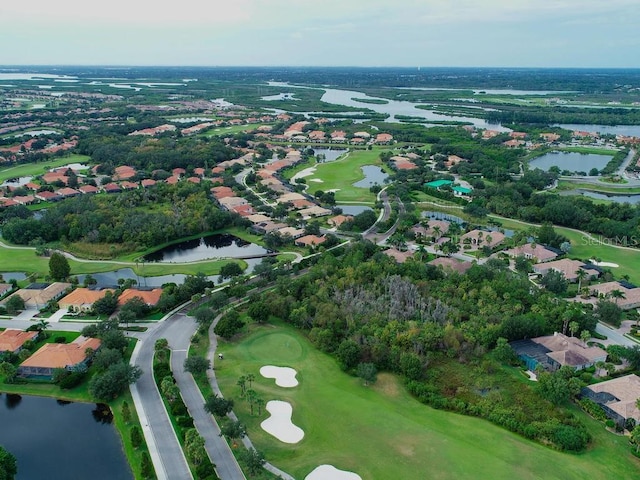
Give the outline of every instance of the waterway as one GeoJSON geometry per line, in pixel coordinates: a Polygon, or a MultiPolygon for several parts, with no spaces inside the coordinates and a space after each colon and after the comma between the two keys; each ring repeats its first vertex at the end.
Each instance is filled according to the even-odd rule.
{"type": "Polygon", "coordinates": [[[636,204],[640,203],[640,194],[630,194],[626,195],[622,194],[610,194],[598,192],[593,191],[584,189],[579,189],[575,190],[571,190],[563,193],[565,195],[582,195],[591,198],[600,200],[604,200],[621,203],[625,203],[636,204]]]}
{"type": "Polygon", "coordinates": [[[215,234],[191,240],[185,241],[170,245],[157,251],[144,256],[144,262],[161,262],[183,263],[216,258],[233,258],[267,254],[269,251],[262,246],[248,242],[229,234],[215,234]]]}
{"type": "MultiPolygon", "coordinates": [[[[416,107],[424,104],[405,101],[400,101],[377,97],[372,97],[362,92],[325,88],[320,101],[336,105],[340,105],[369,110],[388,115],[387,122],[400,122],[397,115],[413,117],[425,120],[424,126],[436,126],[438,122],[461,122],[474,125],[478,128],[506,131],[511,130],[498,124],[492,124],[483,119],[472,117],[450,115],[438,113],[432,110],[427,110],[416,107]],[[369,103],[366,101],[375,101],[384,100],[384,104],[369,103]]],[[[286,88],[310,88],[308,87],[291,85],[283,82],[268,82],[268,85],[286,88]]],[[[305,112],[306,116],[313,112],[305,112]]]]}
{"type": "Polygon", "coordinates": [[[552,167],[558,167],[561,171],[582,172],[588,173],[593,168],[600,170],[605,167],[613,156],[596,154],[583,154],[575,152],[551,152],[529,161],[529,165],[530,169],[538,168],[544,171],[548,171],[552,167]]]}
{"type": "Polygon", "coordinates": [[[363,205],[350,205],[338,204],[337,207],[341,209],[344,215],[350,215],[354,216],[364,212],[365,211],[373,210],[371,207],[363,205]]]}
{"type": "Polygon", "coordinates": [[[321,162],[327,162],[334,161],[347,152],[347,149],[317,148],[313,149],[315,157],[321,156],[322,159],[321,162]]]}
{"type": "Polygon", "coordinates": [[[133,476],[124,454],[119,436],[112,424],[111,412],[102,405],[59,401],[51,398],[5,394],[0,394],[0,443],[17,458],[18,470],[16,480],[131,480],[133,476]]]}

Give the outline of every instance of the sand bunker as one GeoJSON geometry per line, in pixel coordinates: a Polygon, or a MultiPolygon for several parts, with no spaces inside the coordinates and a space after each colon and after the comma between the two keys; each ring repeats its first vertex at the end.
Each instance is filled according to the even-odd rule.
{"type": "Polygon", "coordinates": [[[598,262],[592,259],[590,260],[593,265],[605,267],[611,267],[615,268],[619,267],[619,265],[615,263],[609,262],[598,262]]]}
{"type": "Polygon", "coordinates": [[[336,468],[331,465],[320,465],[305,477],[305,480],[361,480],[360,476],[352,472],[340,470],[336,468]]]}
{"type": "Polygon", "coordinates": [[[266,378],[274,378],[277,386],[288,388],[296,387],[298,383],[297,379],[295,378],[297,373],[295,369],[287,367],[267,366],[263,366],[260,370],[261,375],[266,378]]]}
{"type": "Polygon", "coordinates": [[[297,173],[292,177],[290,181],[291,183],[295,183],[297,179],[313,175],[315,173],[316,169],[315,167],[309,167],[297,173]]]}
{"type": "Polygon", "coordinates": [[[292,444],[300,442],[304,436],[304,431],[292,423],[291,419],[292,413],[292,407],[288,402],[273,400],[266,403],[266,409],[272,416],[261,423],[261,428],[282,442],[292,444]]]}
{"type": "Polygon", "coordinates": [[[323,183],[323,180],[322,180],[318,178],[313,178],[309,179],[309,181],[319,183],[323,183]]]}

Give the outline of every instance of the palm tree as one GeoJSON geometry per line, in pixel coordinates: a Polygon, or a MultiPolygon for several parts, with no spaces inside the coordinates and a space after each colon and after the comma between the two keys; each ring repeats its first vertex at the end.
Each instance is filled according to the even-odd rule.
{"type": "Polygon", "coordinates": [[[433,230],[434,236],[436,239],[440,238],[441,234],[441,228],[439,225],[435,225],[432,230],[433,230]]]}
{"type": "Polygon", "coordinates": [[[582,281],[586,278],[587,274],[587,272],[581,268],[579,268],[575,273],[578,280],[578,292],[580,292],[582,284],[582,281]]]}
{"type": "Polygon", "coordinates": [[[612,298],[614,298],[615,303],[618,304],[620,299],[625,299],[626,297],[625,293],[619,289],[615,289],[610,292],[611,299],[612,298]]]}
{"type": "Polygon", "coordinates": [[[599,361],[595,363],[596,371],[596,375],[599,376],[600,376],[601,373],[605,366],[605,362],[603,361],[599,361]]]}
{"type": "Polygon", "coordinates": [[[580,326],[578,322],[574,321],[571,321],[569,325],[569,330],[572,337],[574,337],[580,326]]]}

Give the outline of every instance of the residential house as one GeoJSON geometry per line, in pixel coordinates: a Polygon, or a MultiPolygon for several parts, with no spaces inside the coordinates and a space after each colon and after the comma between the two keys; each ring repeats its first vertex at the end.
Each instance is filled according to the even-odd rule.
{"type": "Polygon", "coordinates": [[[140,298],[147,306],[152,307],[157,305],[161,297],[163,290],[159,288],[148,290],[136,289],[130,288],[123,291],[118,298],[118,304],[123,305],[129,300],[135,297],[140,298]]]}
{"type": "Polygon", "coordinates": [[[473,189],[458,185],[455,185],[450,188],[453,192],[454,196],[459,197],[467,197],[471,195],[473,191],[473,189]]]}
{"type": "Polygon", "coordinates": [[[92,185],[83,185],[77,189],[84,194],[94,194],[99,192],[98,188],[92,185]]]}
{"type": "Polygon", "coordinates": [[[615,421],[620,426],[624,426],[627,419],[631,418],[635,420],[637,424],[640,424],[640,411],[636,403],[640,396],[640,377],[634,374],[632,374],[587,386],[581,390],[582,396],[588,398],[597,403],[602,407],[609,417],[615,421]]]}
{"type": "Polygon", "coordinates": [[[48,191],[40,191],[42,192],[38,192],[34,195],[36,199],[43,201],[57,201],[61,199],[61,197],[56,193],[48,191]]]}
{"type": "Polygon", "coordinates": [[[468,250],[475,250],[485,246],[492,248],[502,243],[506,238],[504,234],[498,231],[487,231],[475,229],[466,233],[460,237],[460,244],[469,246],[468,250]]]}
{"type": "Polygon", "coordinates": [[[558,254],[542,245],[533,243],[530,243],[512,248],[504,251],[508,256],[515,258],[521,256],[536,263],[543,263],[551,261],[557,258],[558,254]]]}
{"type": "Polygon", "coordinates": [[[550,271],[555,271],[563,274],[565,279],[571,282],[575,282],[578,281],[578,271],[583,269],[586,273],[586,279],[590,280],[599,276],[600,272],[591,266],[579,261],[565,258],[557,260],[543,263],[534,264],[532,268],[534,272],[541,275],[545,275],[550,271]]]}
{"type": "Polygon", "coordinates": [[[314,235],[306,235],[295,240],[295,245],[302,247],[311,246],[316,246],[320,245],[326,241],[327,238],[314,235]]]}
{"type": "Polygon", "coordinates": [[[615,281],[592,285],[589,288],[591,296],[608,298],[622,309],[627,310],[640,307],[640,288],[636,287],[629,288],[626,284],[615,281]],[[622,295],[619,297],[612,293],[617,290],[622,295]]]}
{"type": "Polygon", "coordinates": [[[443,188],[441,187],[450,186],[454,183],[450,180],[439,179],[441,180],[436,180],[429,182],[428,182],[424,185],[429,188],[432,188],[437,190],[441,190],[443,188]]]}
{"type": "Polygon", "coordinates": [[[86,368],[90,358],[89,351],[95,352],[100,348],[101,340],[96,338],[89,338],[81,336],[71,343],[66,344],[60,343],[48,343],[44,345],[26,360],[19,365],[18,370],[18,375],[26,377],[35,377],[51,379],[55,369],[62,368],[72,371],[86,368]]]}
{"type": "Polygon", "coordinates": [[[439,257],[427,263],[429,264],[443,269],[445,273],[456,272],[460,274],[463,274],[473,266],[474,263],[455,259],[451,257],[446,257],[442,256],[444,257],[439,257]]]}
{"type": "Polygon", "coordinates": [[[0,304],[4,305],[12,296],[17,295],[21,297],[24,300],[26,308],[35,308],[40,309],[45,307],[48,302],[58,300],[71,287],[71,283],[55,282],[51,284],[32,284],[13,293],[3,300],[0,304]]]}
{"type": "Polygon", "coordinates": [[[376,135],[375,142],[377,144],[388,144],[392,143],[393,139],[393,135],[386,133],[380,133],[376,135]]]}
{"type": "Polygon", "coordinates": [[[395,248],[390,248],[383,251],[384,254],[394,259],[398,263],[404,263],[413,256],[413,252],[409,251],[401,251],[395,248]]]}
{"type": "Polygon", "coordinates": [[[0,283],[0,298],[11,291],[13,287],[13,285],[9,283],[0,283]]]}
{"type": "Polygon", "coordinates": [[[342,215],[342,214],[333,217],[327,220],[328,224],[334,227],[338,227],[344,223],[344,222],[352,220],[354,217],[350,215],[342,215]]]}
{"type": "Polygon", "coordinates": [[[25,342],[31,340],[35,340],[39,332],[35,331],[24,331],[17,329],[12,329],[10,328],[0,332],[0,359],[2,355],[8,352],[9,353],[17,354],[21,349],[25,342]]]}
{"type": "Polygon", "coordinates": [[[288,236],[292,238],[293,239],[297,239],[305,235],[305,230],[287,226],[277,230],[278,233],[283,236],[288,236]]]}
{"type": "Polygon", "coordinates": [[[302,216],[302,218],[306,220],[313,217],[317,217],[330,215],[332,212],[331,210],[318,206],[314,206],[306,208],[299,210],[299,212],[302,216]]]}
{"type": "Polygon", "coordinates": [[[70,312],[87,312],[92,310],[95,302],[105,297],[106,293],[109,292],[114,293],[114,289],[107,289],[97,290],[81,287],[76,289],[58,301],[60,308],[66,309],[70,312]]]}
{"type": "Polygon", "coordinates": [[[564,365],[580,370],[593,366],[595,363],[606,360],[608,352],[598,347],[590,347],[577,338],[568,336],[557,332],[552,335],[517,341],[510,344],[520,358],[527,364],[527,368],[533,371],[539,363],[548,370],[556,370],[564,365]]]}

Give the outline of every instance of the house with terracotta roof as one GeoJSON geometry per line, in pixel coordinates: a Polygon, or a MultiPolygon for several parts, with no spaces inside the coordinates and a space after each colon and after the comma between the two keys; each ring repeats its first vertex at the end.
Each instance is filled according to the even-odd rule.
{"type": "Polygon", "coordinates": [[[340,215],[335,216],[327,220],[328,224],[334,227],[338,227],[344,223],[344,222],[352,220],[354,217],[350,215],[344,215],[340,214],[340,215]]]}
{"type": "Polygon", "coordinates": [[[123,190],[121,188],[117,183],[111,182],[104,185],[102,186],[102,190],[107,193],[119,193],[123,190]]]}
{"type": "Polygon", "coordinates": [[[48,191],[41,191],[43,192],[39,192],[34,195],[36,199],[43,201],[57,201],[61,199],[61,197],[56,193],[48,191]]]}
{"type": "Polygon", "coordinates": [[[19,365],[18,370],[18,375],[25,377],[34,377],[47,379],[51,379],[55,369],[62,368],[72,371],[81,370],[85,369],[93,354],[88,352],[95,352],[101,347],[101,340],[96,338],[89,338],[81,336],[71,343],[66,344],[60,343],[48,343],[44,345],[26,360],[19,365]]]}
{"type": "Polygon", "coordinates": [[[58,195],[63,198],[68,198],[77,196],[81,194],[79,191],[72,188],[66,187],[60,189],[55,192],[58,195]]]}
{"type": "Polygon", "coordinates": [[[66,309],[71,312],[87,312],[92,310],[95,302],[105,297],[106,293],[109,292],[114,293],[116,290],[110,289],[95,290],[81,287],[82,288],[77,288],[67,295],[59,300],[58,303],[60,307],[66,309]]]}
{"type": "Polygon", "coordinates": [[[376,135],[375,142],[377,144],[388,144],[392,142],[394,137],[390,134],[386,133],[380,133],[376,135]]]}
{"type": "Polygon", "coordinates": [[[137,297],[141,299],[147,306],[152,307],[156,306],[160,299],[163,291],[161,288],[157,288],[150,290],[145,290],[129,288],[124,290],[118,298],[118,304],[123,305],[132,298],[137,297]]]}
{"type": "Polygon", "coordinates": [[[0,332],[0,360],[4,353],[10,353],[17,354],[21,349],[25,342],[31,340],[35,340],[39,332],[35,331],[24,331],[17,329],[10,329],[10,328],[0,332]]]}
{"type": "Polygon", "coordinates": [[[233,197],[236,196],[234,191],[230,187],[224,186],[218,186],[216,187],[212,187],[210,190],[213,196],[218,200],[229,197],[233,197]]]}
{"type": "Polygon", "coordinates": [[[314,235],[306,235],[295,240],[295,245],[302,247],[312,246],[316,246],[320,245],[326,241],[327,238],[314,235]]]}
{"type": "Polygon", "coordinates": [[[114,172],[113,179],[116,180],[127,180],[134,177],[137,173],[134,167],[124,165],[122,166],[116,167],[114,172]]]}
{"type": "Polygon", "coordinates": [[[78,188],[78,189],[81,193],[86,194],[94,194],[99,192],[98,188],[92,185],[84,185],[78,188]]]}

